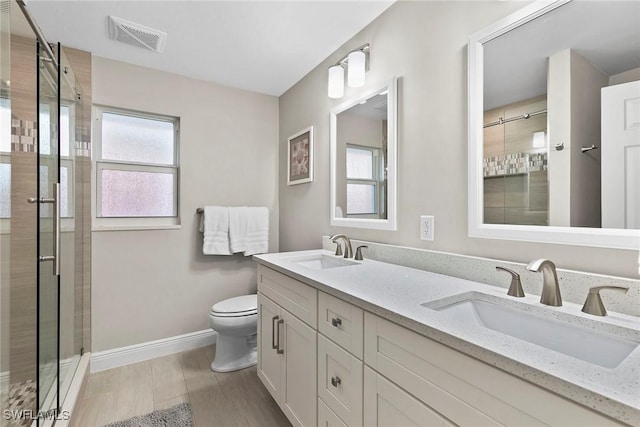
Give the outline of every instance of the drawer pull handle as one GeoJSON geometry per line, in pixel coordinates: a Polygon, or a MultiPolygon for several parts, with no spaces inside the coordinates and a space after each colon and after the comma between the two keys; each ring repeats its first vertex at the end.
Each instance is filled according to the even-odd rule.
{"type": "Polygon", "coordinates": [[[284,319],[279,319],[276,326],[277,330],[277,354],[284,354],[284,349],[280,347],[280,326],[281,324],[284,325],[284,319]]]}
{"type": "Polygon", "coordinates": [[[339,318],[333,318],[332,317],[331,322],[334,327],[338,327],[342,325],[342,320],[339,318]]]}
{"type": "Polygon", "coordinates": [[[332,386],[336,387],[336,388],[341,384],[341,380],[340,378],[336,376],[331,378],[331,382],[332,386]]]}
{"type": "Polygon", "coordinates": [[[275,321],[280,317],[278,316],[277,315],[272,318],[272,349],[276,349],[278,348],[278,344],[276,342],[276,332],[277,326],[275,323],[275,321]]]}

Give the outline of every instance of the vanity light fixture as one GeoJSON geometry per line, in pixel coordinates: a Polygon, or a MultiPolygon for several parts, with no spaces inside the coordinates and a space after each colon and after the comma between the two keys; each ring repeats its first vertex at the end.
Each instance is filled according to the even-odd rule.
{"type": "Polygon", "coordinates": [[[340,64],[329,67],[328,88],[328,96],[331,98],[341,98],[344,94],[344,69],[340,64]]]}
{"type": "Polygon", "coordinates": [[[360,50],[349,52],[348,59],[348,77],[347,81],[349,87],[360,87],[364,86],[365,82],[365,68],[366,56],[364,52],[360,50]]]}
{"type": "Polygon", "coordinates": [[[369,63],[369,56],[370,46],[368,43],[350,52],[333,66],[329,67],[328,84],[328,96],[335,99],[340,98],[344,95],[344,80],[345,68],[347,68],[347,83],[349,87],[362,87],[365,83],[365,74],[368,69],[369,63]]]}

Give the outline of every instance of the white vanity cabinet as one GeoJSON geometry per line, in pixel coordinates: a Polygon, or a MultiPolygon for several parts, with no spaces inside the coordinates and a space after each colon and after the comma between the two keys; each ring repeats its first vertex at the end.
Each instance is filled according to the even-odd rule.
{"type": "Polygon", "coordinates": [[[317,291],[311,287],[270,269],[258,266],[258,313],[259,317],[258,328],[258,375],[289,420],[295,426],[311,426],[316,424],[317,416],[316,380],[317,370],[317,334],[316,330],[317,318],[317,291]]]}
{"type": "MultiPolygon", "coordinates": [[[[323,291],[322,285],[316,285],[320,290],[260,264],[258,268],[258,342],[259,346],[258,375],[293,425],[300,426],[350,427],[361,426],[526,426],[610,426],[623,424],[596,411],[425,336],[323,291]]],[[[581,393],[580,388],[574,387],[572,393],[581,393]]]]}
{"type": "MultiPolygon", "coordinates": [[[[406,415],[433,412],[442,419],[441,425],[497,426],[501,425],[516,426],[556,425],[561,426],[603,426],[620,425],[611,419],[530,383],[423,336],[373,314],[365,313],[364,361],[375,373],[365,373],[365,393],[364,414],[379,414],[406,407],[406,415]],[[382,393],[390,393],[384,379],[388,379],[420,401],[425,407],[418,406],[407,396],[406,403],[399,402],[396,409],[389,408],[390,401],[382,393]],[[381,407],[379,396],[385,402],[381,407]],[[372,376],[383,375],[382,379],[372,376]]],[[[415,425],[433,426],[432,418],[415,416],[415,425]]],[[[370,421],[365,418],[365,425],[385,425],[385,422],[375,423],[375,416],[371,415],[370,421]]]]}

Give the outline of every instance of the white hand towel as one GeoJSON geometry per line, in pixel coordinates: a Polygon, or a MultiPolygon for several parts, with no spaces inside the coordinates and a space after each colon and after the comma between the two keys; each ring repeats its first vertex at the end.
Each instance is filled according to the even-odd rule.
{"type": "Polygon", "coordinates": [[[245,256],[249,256],[254,254],[267,253],[268,251],[269,233],[269,210],[265,207],[251,207],[246,210],[247,218],[246,239],[244,253],[245,256]]]}
{"type": "Polygon", "coordinates": [[[200,226],[200,230],[204,232],[203,247],[203,253],[206,255],[231,255],[229,236],[229,208],[217,206],[205,206],[200,226]]]}
{"type": "Polygon", "coordinates": [[[247,224],[248,214],[247,216],[248,207],[245,206],[241,207],[229,207],[229,234],[230,248],[233,253],[242,252],[246,250],[247,232],[247,224]]]}

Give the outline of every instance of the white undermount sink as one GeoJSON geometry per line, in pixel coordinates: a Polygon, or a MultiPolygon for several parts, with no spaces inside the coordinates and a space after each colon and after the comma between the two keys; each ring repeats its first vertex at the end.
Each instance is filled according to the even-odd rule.
{"type": "MultiPolygon", "coordinates": [[[[428,308],[455,316],[456,320],[481,326],[579,359],[594,364],[611,369],[615,368],[639,346],[639,342],[607,332],[592,329],[555,318],[543,317],[546,308],[503,299],[491,295],[475,292],[470,292],[420,305],[428,308]]],[[[595,321],[591,321],[576,317],[576,319],[593,325],[595,321]]]]}
{"type": "Polygon", "coordinates": [[[312,254],[314,255],[303,256],[291,259],[292,262],[300,266],[312,269],[328,269],[347,266],[357,265],[360,263],[344,258],[323,254],[312,254]]]}

